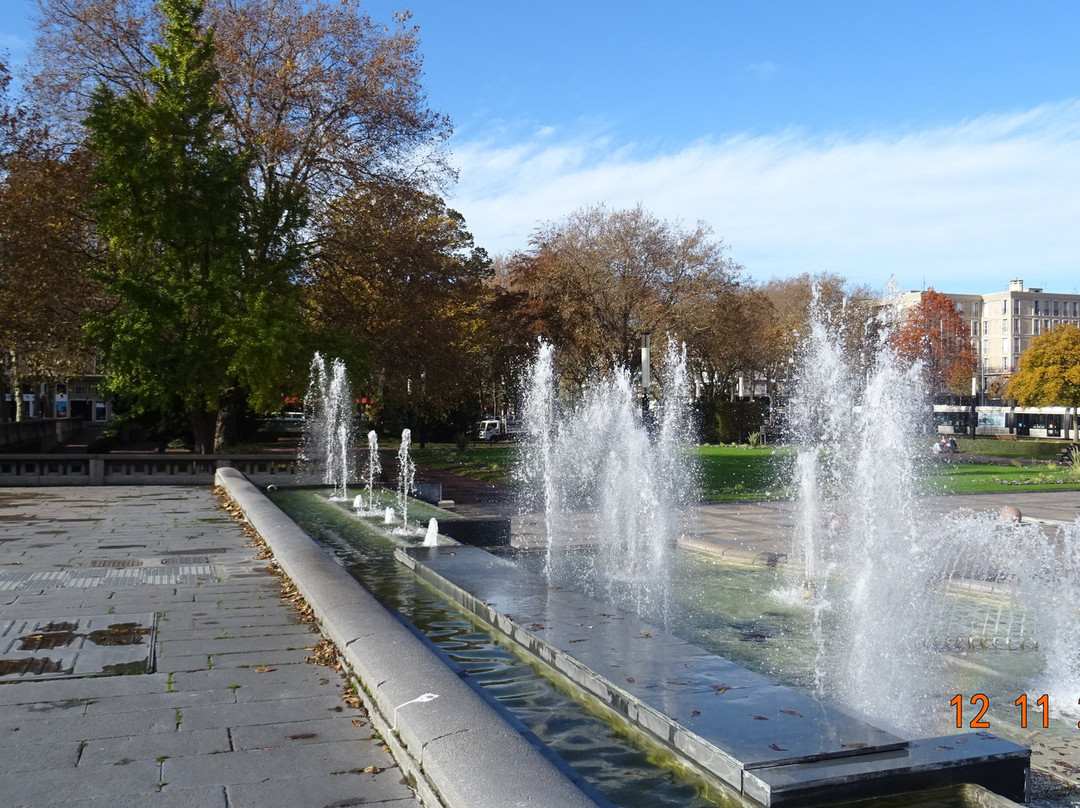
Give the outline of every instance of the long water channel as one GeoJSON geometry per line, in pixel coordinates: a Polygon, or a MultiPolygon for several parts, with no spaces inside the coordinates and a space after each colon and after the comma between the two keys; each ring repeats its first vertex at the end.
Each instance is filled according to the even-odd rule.
{"type": "MultiPolygon", "coordinates": [[[[673,760],[656,748],[645,748],[588,710],[506,645],[473,623],[456,607],[393,559],[394,544],[377,529],[349,512],[345,503],[330,502],[323,491],[278,489],[269,496],[314,538],[326,546],[352,575],[388,607],[394,609],[466,671],[468,681],[488,693],[620,808],[655,806],[742,806],[744,802],[679,770],[673,760]]],[[[776,591],[785,585],[775,570],[768,569],[712,569],[707,597],[728,604],[725,608],[695,609],[692,603],[671,604],[698,622],[689,626],[686,638],[762,673],[806,689],[811,672],[795,663],[807,655],[794,638],[807,632],[797,619],[798,609],[775,608],[776,591]],[[753,602],[746,599],[747,592],[755,593],[753,602]]],[[[959,808],[973,804],[959,788],[872,802],[873,806],[917,808],[959,808]]],[[[718,566],[690,556],[676,575],[701,580],[699,565],[718,566]]],[[[1040,800],[1039,805],[1074,805],[1070,801],[1040,800]]],[[[676,583],[675,592],[688,591],[676,583]]]]}

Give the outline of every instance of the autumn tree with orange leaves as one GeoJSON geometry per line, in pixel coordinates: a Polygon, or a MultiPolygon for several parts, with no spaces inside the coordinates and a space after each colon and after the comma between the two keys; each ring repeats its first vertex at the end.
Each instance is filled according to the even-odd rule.
{"type": "Polygon", "coordinates": [[[976,359],[963,319],[949,297],[931,288],[922,294],[920,302],[906,312],[902,323],[891,339],[891,345],[901,359],[911,363],[922,361],[927,389],[932,393],[951,392],[961,395],[970,390],[971,380],[976,368],[976,359]]]}

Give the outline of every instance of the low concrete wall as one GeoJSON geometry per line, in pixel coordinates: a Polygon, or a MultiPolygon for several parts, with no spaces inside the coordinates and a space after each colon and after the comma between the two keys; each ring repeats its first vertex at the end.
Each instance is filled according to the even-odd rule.
{"type": "Polygon", "coordinates": [[[220,469],[215,478],[235,500],[253,526],[268,543],[283,571],[291,578],[314,611],[325,634],[335,643],[363,686],[362,692],[373,722],[429,808],[492,808],[496,806],[531,806],[553,808],[609,808],[611,804],[525,730],[523,726],[463,681],[461,670],[384,607],[236,469],[220,469]]]}
{"type": "Polygon", "coordinates": [[[258,485],[296,485],[302,483],[298,461],[292,456],[258,455],[197,455],[185,453],[58,454],[0,454],[0,486],[36,487],[64,485],[213,485],[218,468],[236,467],[258,485]]]}

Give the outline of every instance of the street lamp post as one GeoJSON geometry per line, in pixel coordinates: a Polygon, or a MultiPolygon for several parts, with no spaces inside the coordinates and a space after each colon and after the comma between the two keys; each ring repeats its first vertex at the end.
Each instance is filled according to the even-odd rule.
{"type": "Polygon", "coordinates": [[[649,414],[649,408],[648,391],[650,384],[650,347],[651,337],[650,333],[643,333],[641,337],[641,374],[642,396],[641,401],[643,421],[648,422],[649,414]]]}

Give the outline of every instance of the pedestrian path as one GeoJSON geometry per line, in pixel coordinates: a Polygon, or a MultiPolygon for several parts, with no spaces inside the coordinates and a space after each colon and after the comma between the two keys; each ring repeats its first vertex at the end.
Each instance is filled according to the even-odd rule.
{"type": "Polygon", "coordinates": [[[308,661],[311,656],[332,661],[312,623],[303,622],[292,598],[237,522],[206,488],[158,486],[0,489],[0,805],[63,808],[170,806],[228,808],[289,806],[416,805],[415,797],[341,675],[333,668],[308,661]],[[102,675],[128,671],[139,675],[102,675]]]}

